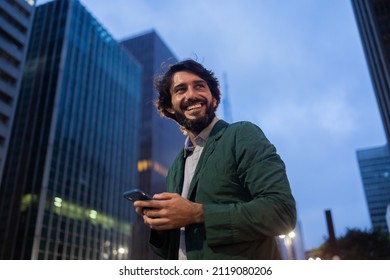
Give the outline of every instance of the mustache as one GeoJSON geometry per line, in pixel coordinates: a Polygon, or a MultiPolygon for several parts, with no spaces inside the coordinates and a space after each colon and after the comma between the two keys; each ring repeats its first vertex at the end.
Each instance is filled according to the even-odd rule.
{"type": "Polygon", "coordinates": [[[197,98],[189,98],[191,99],[184,100],[181,106],[183,108],[187,108],[187,107],[197,103],[202,103],[206,104],[207,102],[206,100],[197,98]]]}

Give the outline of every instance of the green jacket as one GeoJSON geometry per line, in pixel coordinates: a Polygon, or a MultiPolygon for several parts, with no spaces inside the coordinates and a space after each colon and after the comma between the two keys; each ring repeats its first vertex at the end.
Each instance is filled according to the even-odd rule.
{"type": "MultiPolygon", "coordinates": [[[[259,127],[249,122],[241,122],[229,124],[220,119],[212,130],[199,160],[190,188],[188,196],[190,200],[204,205],[204,224],[193,224],[185,227],[187,259],[279,259],[280,256],[274,236],[287,233],[294,229],[296,221],[296,212],[295,203],[285,171],[285,165],[277,153],[275,148],[267,139],[259,127]]],[[[151,245],[155,253],[165,259],[178,259],[179,229],[166,231],[161,236],[152,230],[150,240],[151,245]]],[[[183,183],[185,160],[182,150],[170,168],[167,177],[167,191],[180,194],[183,183]]]]}

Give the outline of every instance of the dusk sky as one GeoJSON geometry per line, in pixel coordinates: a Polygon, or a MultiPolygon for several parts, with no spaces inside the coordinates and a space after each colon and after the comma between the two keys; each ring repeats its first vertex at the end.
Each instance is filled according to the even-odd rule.
{"type": "MultiPolygon", "coordinates": [[[[113,37],[119,41],[154,29],[179,59],[194,58],[215,72],[221,83],[222,98],[229,96],[233,121],[248,120],[260,126],[285,162],[292,190],[297,202],[298,219],[301,224],[305,249],[309,250],[322,244],[328,236],[324,210],[331,209],[336,236],[344,235],[348,228],[370,229],[371,226],[355,150],[381,146],[386,143],[382,124],[352,7],[350,0],[297,0],[293,1],[273,0],[202,0],[194,1],[172,0],[82,0],[80,1],[113,37]]],[[[222,105],[217,116],[225,118],[222,105]]],[[[47,1],[39,0],[38,5],[47,1]]]]}

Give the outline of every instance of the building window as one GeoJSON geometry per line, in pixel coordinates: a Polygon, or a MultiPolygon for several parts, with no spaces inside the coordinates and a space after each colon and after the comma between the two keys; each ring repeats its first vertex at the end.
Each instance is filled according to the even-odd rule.
{"type": "Polygon", "coordinates": [[[0,90],[0,101],[2,101],[2,102],[7,104],[11,104],[13,99],[12,98],[12,97],[0,90]]]}
{"type": "Polygon", "coordinates": [[[9,84],[13,86],[17,85],[16,84],[16,80],[17,82],[16,78],[13,77],[7,73],[4,72],[0,70],[0,79],[9,84]]]}
{"type": "Polygon", "coordinates": [[[1,124],[7,125],[8,121],[9,121],[9,117],[6,115],[0,112],[0,123],[3,123],[1,124]]]}

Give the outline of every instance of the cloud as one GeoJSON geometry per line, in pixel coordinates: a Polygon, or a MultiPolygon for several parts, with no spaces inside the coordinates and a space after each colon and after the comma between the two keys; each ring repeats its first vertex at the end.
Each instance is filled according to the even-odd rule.
{"type": "Polygon", "coordinates": [[[314,98],[309,96],[295,95],[298,98],[291,97],[279,100],[275,100],[272,104],[267,105],[268,108],[264,108],[262,112],[261,121],[267,128],[269,132],[280,137],[284,137],[293,138],[297,135],[310,135],[315,138],[316,134],[323,139],[329,139],[335,141],[340,141],[352,136],[357,129],[358,125],[357,120],[357,113],[354,107],[351,107],[345,91],[337,88],[322,94],[318,93],[314,98]]]}

